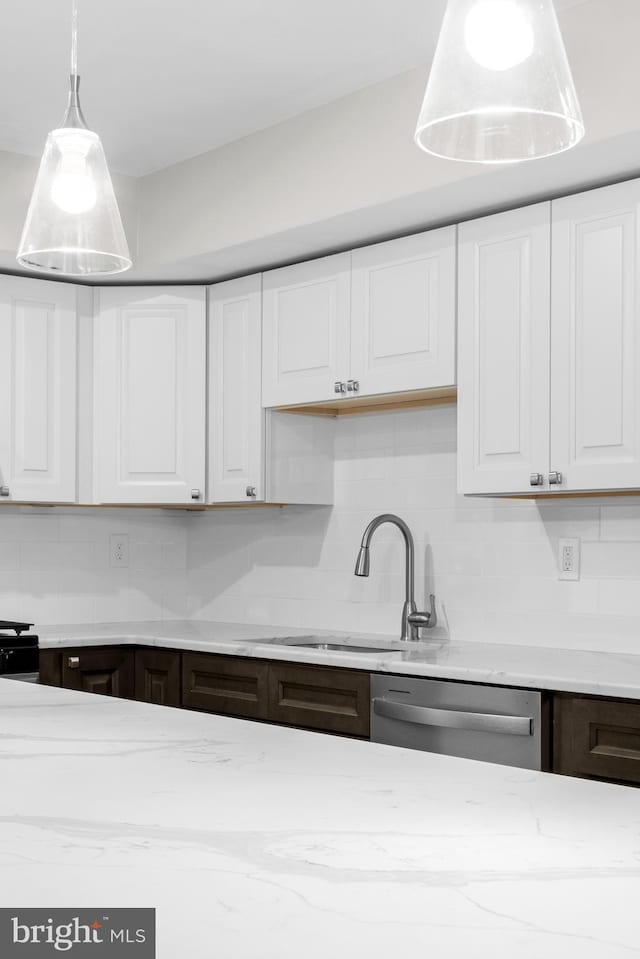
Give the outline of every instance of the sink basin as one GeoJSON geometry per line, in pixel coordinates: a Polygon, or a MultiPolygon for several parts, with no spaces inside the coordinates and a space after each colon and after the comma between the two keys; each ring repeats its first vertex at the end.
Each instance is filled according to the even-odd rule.
{"type": "Polygon", "coordinates": [[[368,646],[336,642],[308,641],[300,641],[286,644],[295,647],[311,648],[319,650],[334,651],[349,653],[365,653],[396,652],[395,648],[391,647],[375,646],[368,646]]]}
{"type": "Polygon", "coordinates": [[[361,643],[349,643],[337,637],[301,636],[303,637],[291,637],[273,638],[262,640],[254,640],[255,643],[286,646],[291,647],[305,648],[323,651],[339,652],[347,654],[364,654],[389,653],[400,652],[400,647],[385,645],[365,645],[361,643]]]}

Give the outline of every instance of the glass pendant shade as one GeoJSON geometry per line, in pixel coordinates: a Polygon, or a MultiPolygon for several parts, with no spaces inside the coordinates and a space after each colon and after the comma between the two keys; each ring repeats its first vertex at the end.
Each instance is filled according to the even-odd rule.
{"type": "Polygon", "coordinates": [[[71,276],[86,276],[117,273],[131,268],[131,259],[102,144],[98,135],[86,129],[69,127],[55,130],[49,133],[28,212],[18,252],[18,260],[24,267],[71,276]]]}
{"type": "Polygon", "coordinates": [[[415,134],[416,143],[425,151],[444,158],[483,163],[510,163],[549,156],[570,149],[584,136],[584,123],[552,0],[449,0],[415,134]]]}
{"type": "Polygon", "coordinates": [[[132,263],[100,136],[87,128],[79,103],[79,77],[77,71],[77,0],[72,0],[72,13],[70,91],[66,113],[61,127],[49,132],[28,211],[17,255],[18,262],[27,268],[66,276],[85,277],[113,274],[129,269],[132,263]]]}

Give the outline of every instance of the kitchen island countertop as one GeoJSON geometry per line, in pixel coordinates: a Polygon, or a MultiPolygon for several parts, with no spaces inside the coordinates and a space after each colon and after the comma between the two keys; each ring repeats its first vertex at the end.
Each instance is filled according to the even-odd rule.
{"type": "Polygon", "coordinates": [[[635,904],[640,896],[640,793],[632,788],[584,781],[58,689],[28,685],[0,679],[0,900],[5,907],[47,906],[77,907],[156,906],[159,959],[282,959],[414,955],[453,959],[513,956],[522,959],[619,959],[640,954],[640,922],[635,904]]]}

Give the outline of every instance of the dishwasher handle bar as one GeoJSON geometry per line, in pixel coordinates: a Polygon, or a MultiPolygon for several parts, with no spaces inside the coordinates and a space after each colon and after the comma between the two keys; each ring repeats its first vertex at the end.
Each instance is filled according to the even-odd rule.
{"type": "Polygon", "coordinates": [[[375,715],[390,719],[422,725],[521,736],[531,736],[533,732],[533,717],[471,712],[413,705],[379,698],[374,698],[372,704],[375,715]]]}

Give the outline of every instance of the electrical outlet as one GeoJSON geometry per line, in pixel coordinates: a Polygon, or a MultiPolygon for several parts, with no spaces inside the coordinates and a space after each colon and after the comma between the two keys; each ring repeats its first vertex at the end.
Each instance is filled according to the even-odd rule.
{"type": "Polygon", "coordinates": [[[580,579],[580,540],[576,538],[565,538],[559,540],[558,552],[559,580],[576,581],[580,579]]]}
{"type": "Polygon", "coordinates": [[[113,567],[129,567],[129,538],[128,534],[111,534],[110,539],[110,565],[113,567]]]}

